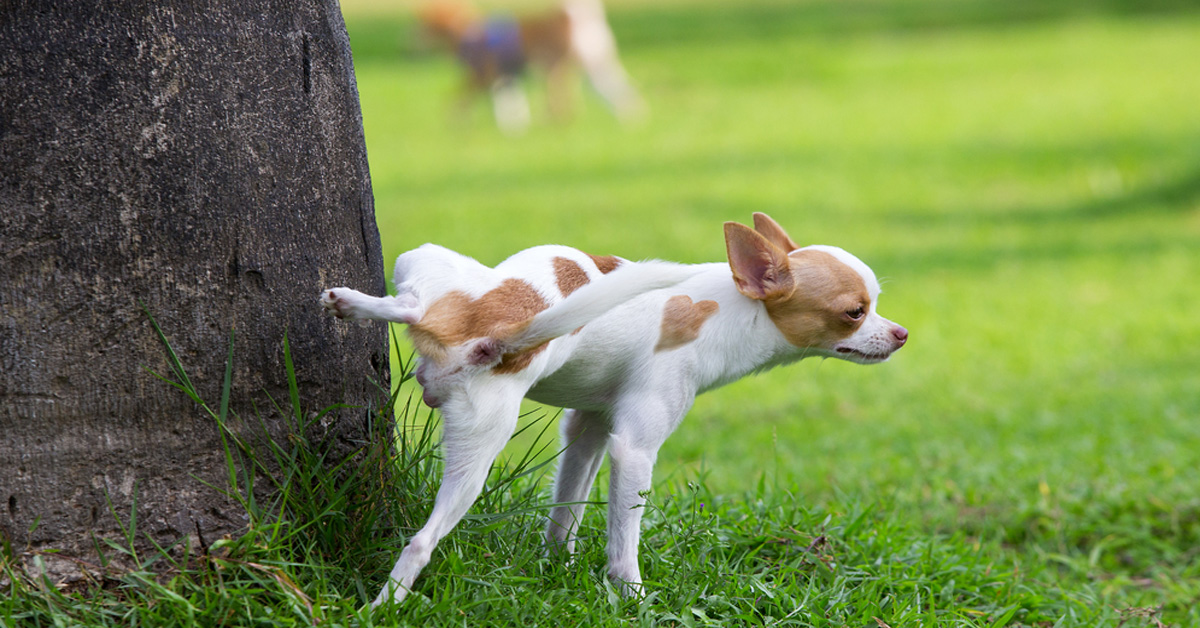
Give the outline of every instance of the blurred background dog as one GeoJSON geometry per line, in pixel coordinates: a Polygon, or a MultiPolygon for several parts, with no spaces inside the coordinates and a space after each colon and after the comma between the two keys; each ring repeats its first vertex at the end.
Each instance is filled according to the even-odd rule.
{"type": "Polygon", "coordinates": [[[643,114],[645,107],[618,58],[615,38],[608,23],[603,5],[599,0],[566,0],[559,6],[546,12],[518,17],[484,16],[472,6],[459,0],[435,0],[424,7],[418,15],[426,32],[454,52],[465,70],[465,82],[459,106],[464,109],[480,96],[490,94],[497,126],[506,133],[519,133],[528,127],[531,118],[529,102],[520,80],[528,67],[545,76],[549,113],[556,118],[565,118],[571,110],[571,79],[580,70],[618,119],[628,120],[643,114]]]}

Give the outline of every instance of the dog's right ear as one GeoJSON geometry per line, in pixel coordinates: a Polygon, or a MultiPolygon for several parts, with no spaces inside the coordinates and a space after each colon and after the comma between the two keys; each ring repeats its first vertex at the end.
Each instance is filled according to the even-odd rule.
{"type": "Polygon", "coordinates": [[[755,230],[735,222],[726,222],[724,228],[729,262],[735,283],[739,291],[746,296],[758,300],[763,300],[789,296],[794,290],[794,284],[787,253],[755,230]]]}

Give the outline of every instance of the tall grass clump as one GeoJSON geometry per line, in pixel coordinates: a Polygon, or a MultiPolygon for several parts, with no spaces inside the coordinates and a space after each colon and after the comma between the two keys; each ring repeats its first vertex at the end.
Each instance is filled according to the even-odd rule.
{"type": "MultiPolygon", "coordinates": [[[[232,336],[218,403],[203,399],[166,337],[151,316],[151,322],[166,351],[170,373],[153,374],[194,401],[198,411],[210,417],[221,436],[226,462],[225,485],[210,487],[235,503],[249,522],[240,535],[206,539],[198,529],[196,543],[179,542],[165,548],[139,529],[136,496],[130,513],[112,512],[122,532],[121,539],[96,539],[98,564],[79,563],[85,579],[65,587],[46,579],[41,553],[22,551],[0,535],[0,626],[81,625],[265,625],[372,624],[363,602],[374,595],[404,540],[427,517],[440,473],[436,419],[427,408],[425,417],[412,399],[380,387],[380,408],[370,410],[365,440],[337,461],[311,436],[330,413],[347,408],[339,404],[311,412],[304,407],[287,337],[282,338],[287,380],[287,399],[278,399],[264,391],[265,406],[242,418],[229,405],[234,360],[232,336]],[[266,406],[284,422],[280,429],[269,431],[263,417],[266,406]]],[[[498,521],[532,504],[536,487],[529,466],[535,451],[496,478],[481,502],[492,507],[477,531],[496,529],[498,521]]],[[[411,360],[395,376],[402,382],[411,377],[411,360]]]]}

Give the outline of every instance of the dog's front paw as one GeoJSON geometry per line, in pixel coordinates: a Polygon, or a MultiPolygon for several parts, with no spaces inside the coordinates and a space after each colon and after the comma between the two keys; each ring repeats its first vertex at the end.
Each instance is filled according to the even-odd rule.
{"type": "Polygon", "coordinates": [[[644,595],[645,590],[641,578],[639,570],[635,567],[631,569],[626,569],[614,568],[610,566],[608,577],[623,597],[639,597],[644,595]]]}
{"type": "Polygon", "coordinates": [[[610,579],[622,597],[627,598],[639,598],[645,595],[645,586],[640,582],[633,582],[625,581],[610,575],[610,579]]]}
{"type": "Polygon", "coordinates": [[[324,290],[320,298],[324,309],[339,318],[353,318],[354,316],[352,305],[348,297],[349,293],[353,291],[348,288],[342,287],[324,290]]]}
{"type": "Polygon", "coordinates": [[[380,606],[388,603],[397,604],[401,603],[408,595],[409,589],[394,581],[390,581],[370,604],[371,609],[374,610],[380,606]]]}

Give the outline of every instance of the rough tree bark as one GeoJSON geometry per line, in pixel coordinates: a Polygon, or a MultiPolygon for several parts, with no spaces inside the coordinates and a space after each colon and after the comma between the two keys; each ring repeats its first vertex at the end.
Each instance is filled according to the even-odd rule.
{"type": "MultiPolygon", "coordinates": [[[[349,42],[336,0],[268,0],[45,2],[0,1],[0,531],[18,550],[56,548],[68,557],[88,557],[93,535],[117,535],[108,505],[127,516],[136,490],[140,532],[168,544],[201,529],[209,541],[244,524],[238,512],[202,482],[223,486],[224,459],[216,426],[190,400],[146,371],[169,373],[164,352],[138,302],[145,304],[171,340],[202,395],[217,403],[231,326],[236,328],[233,406],[244,417],[270,406],[265,393],[287,400],[281,340],[287,332],[305,404],[312,411],[340,401],[365,407],[379,399],[374,382],[387,382],[386,331],[379,327],[336,325],[322,317],[316,297],[323,286],[344,284],[382,294],[384,277],[349,42]]],[[[324,425],[331,442],[345,444],[363,436],[367,410],[343,410],[324,425]]]]}

